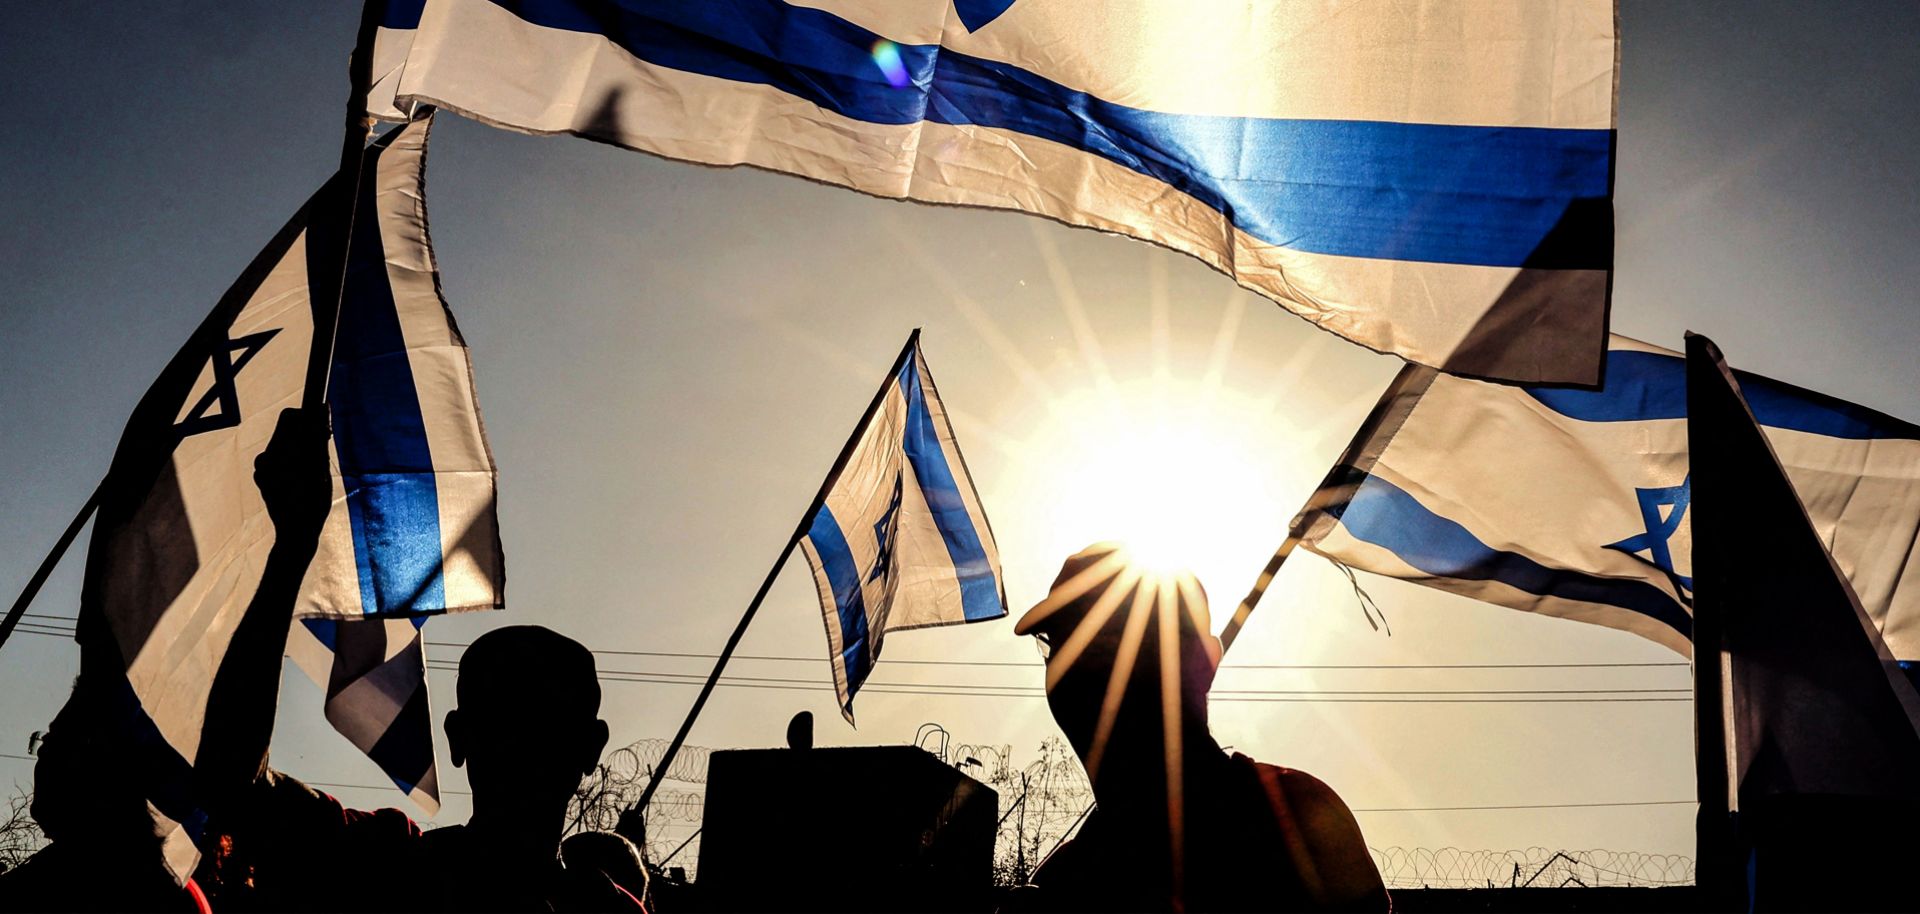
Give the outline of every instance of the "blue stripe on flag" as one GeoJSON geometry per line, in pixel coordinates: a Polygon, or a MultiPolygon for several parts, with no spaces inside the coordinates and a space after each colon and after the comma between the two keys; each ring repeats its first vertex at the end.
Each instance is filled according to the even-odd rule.
{"type": "Polygon", "coordinates": [[[1006,129],[1063,144],[1166,183],[1224,214],[1241,230],[1263,242],[1302,251],[1357,257],[1513,267],[1604,269],[1610,267],[1612,131],[1239,117],[1155,112],[1107,102],[1014,66],[930,45],[892,45],[908,78],[898,87],[877,64],[874,49],[885,38],[829,13],[770,0],[688,3],[677,0],[491,0],[532,25],[602,35],[643,61],[708,77],[769,86],[856,121],[895,125],[929,121],[1006,129]]]}
{"type": "Polygon", "coordinates": [[[996,618],[1005,614],[994,572],[941,445],[919,378],[917,350],[903,365],[898,380],[907,400],[903,446],[949,554],[962,595],[963,615],[968,622],[996,618]]]}
{"type": "Polygon", "coordinates": [[[386,268],[376,192],[376,152],[367,162],[337,333],[328,400],[346,496],[364,613],[436,612],[445,609],[437,488],[419,398],[386,268]]]}
{"type": "Polygon", "coordinates": [[[330,651],[337,651],[338,621],[330,618],[309,618],[300,620],[313,636],[318,640],[330,651]]]}
{"type": "Polygon", "coordinates": [[[870,671],[871,661],[867,648],[868,622],[861,587],[861,577],[839,524],[828,507],[823,504],[813,518],[808,534],[820,559],[832,589],[841,629],[842,657],[846,672],[849,698],[858,688],[870,671]]]}
{"type": "Polygon", "coordinates": [[[365,752],[403,792],[411,793],[434,767],[431,712],[426,684],[424,678],[375,743],[365,752]]]}
{"type": "Polygon", "coordinates": [[[380,24],[381,27],[391,29],[416,29],[427,0],[386,0],[380,24]]]}
{"type": "Polygon", "coordinates": [[[1672,596],[1645,581],[1607,578],[1566,569],[1550,568],[1517,553],[1493,549],[1456,522],[1433,513],[1407,492],[1377,476],[1352,471],[1348,482],[1360,481],[1347,503],[1328,510],[1356,538],[1385,548],[1414,568],[1429,575],[1475,581],[1497,581],[1528,593],[1580,602],[1610,605],[1646,615],[1691,638],[1691,617],[1672,596]]]}
{"type": "MultiPolygon", "coordinates": [[[[1599,422],[1684,419],[1686,415],[1686,385],[1684,357],[1633,350],[1610,350],[1607,357],[1603,386],[1598,390],[1545,387],[1526,387],[1528,393],[1550,409],[1575,420],[1599,422]]],[[[1741,388],[1760,425],[1838,438],[1859,439],[1920,438],[1920,428],[1862,406],[1744,372],[1736,372],[1741,388]]]]}

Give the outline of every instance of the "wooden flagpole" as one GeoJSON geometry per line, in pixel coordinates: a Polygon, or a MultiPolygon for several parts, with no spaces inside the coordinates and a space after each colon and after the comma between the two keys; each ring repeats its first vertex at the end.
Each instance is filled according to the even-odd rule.
{"type": "Polygon", "coordinates": [[[832,485],[846,465],[859,442],[861,435],[884,403],[902,367],[917,348],[921,330],[916,327],[839,454],[824,481],[730,635],[680,728],[654,768],[654,772],[641,796],[621,819],[643,813],[684,743],[729,660],[785,563],[799,543],[807,534],[815,517],[829,493],[832,485]]]}
{"type": "Polygon", "coordinates": [[[1391,382],[1361,424],[1354,437],[1292,522],[1286,537],[1220,634],[1222,654],[1229,648],[1292,551],[1301,543],[1316,515],[1337,499],[1350,496],[1354,470],[1370,468],[1378,453],[1377,439],[1384,433],[1389,437],[1403,419],[1408,398],[1417,399],[1436,374],[1432,369],[1408,364],[1391,382]]]}
{"type": "Polygon", "coordinates": [[[1275,552],[1248,593],[1238,605],[1234,613],[1220,634],[1221,650],[1223,656],[1233,643],[1288,557],[1302,539],[1298,531],[1290,531],[1289,535],[1275,552]]]}

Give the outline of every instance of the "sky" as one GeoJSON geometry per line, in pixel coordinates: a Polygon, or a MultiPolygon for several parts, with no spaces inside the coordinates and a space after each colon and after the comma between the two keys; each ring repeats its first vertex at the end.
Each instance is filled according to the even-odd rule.
{"type": "MultiPolygon", "coordinates": [[[[767,571],[907,334],[916,327],[994,524],[1015,615],[1040,599],[1065,555],[1141,517],[1102,483],[1129,472],[1166,523],[1207,548],[1197,565],[1221,623],[1401,363],[1326,334],[1191,259],[1132,241],[1014,214],[883,201],[771,173],[680,164],[569,138],[530,138],[442,115],[432,139],[427,197],[445,293],[472,349],[480,402],[498,464],[509,609],[432,621],[430,639],[458,644],[500,625],[538,621],[600,649],[714,654],[767,571]],[[1101,418],[1111,390],[1142,415],[1169,401],[1193,459],[1146,461],[1101,418]]],[[[105,470],[130,409],[221,292],[335,165],[356,5],[119,1],[23,5],[0,33],[0,74],[11,89],[0,164],[0,592],[10,600],[105,470]]],[[[1624,2],[1612,329],[1675,349],[1688,329],[1710,334],[1735,366],[1920,420],[1920,264],[1919,7],[1906,3],[1624,2]]],[[[1551,848],[1691,853],[1694,806],[1688,703],[1415,703],[1216,702],[1215,733],[1236,750],[1316,774],[1343,794],[1376,847],[1551,848]]],[[[1345,577],[1303,552],[1282,573],[1230,656],[1221,687],[1285,690],[1680,689],[1689,683],[1680,657],[1635,635],[1488,606],[1398,581],[1360,576],[1393,631],[1370,628],[1345,577]],[[1458,669],[1459,664],[1657,664],[1610,668],[1458,669]]],[[[1038,699],[872,693],[857,700],[858,730],[840,720],[831,691],[720,688],[690,740],[711,747],[779,746],[789,715],[811,709],[823,744],[911,743],[921,723],[940,723],[957,743],[1008,746],[1023,764],[1054,729],[1038,699]]],[[[1038,686],[1039,657],[1008,620],[890,637],[875,682],[1038,686]],[[937,658],[1013,665],[914,666],[937,658]]],[[[26,738],[54,715],[77,668],[77,650],[61,638],[20,633],[0,650],[0,787],[29,785],[26,738]]],[[[798,558],[775,585],[739,652],[731,674],[829,683],[820,610],[798,558]]],[[[322,721],[319,691],[289,666],[273,750],[276,766],[316,782],[380,786],[383,776],[322,721]]],[[[603,710],[616,745],[671,735],[694,697],[691,685],[608,682],[603,710]]],[[[70,616],[77,605],[84,536],[32,610],[70,616]]],[[[707,660],[602,655],[602,668],[699,675],[707,660]]],[[[468,816],[464,777],[441,747],[442,825],[468,816]]],[[[397,790],[338,787],[354,805],[404,805],[397,790]]],[[[452,696],[451,673],[433,673],[435,695],[452,696]]]]}

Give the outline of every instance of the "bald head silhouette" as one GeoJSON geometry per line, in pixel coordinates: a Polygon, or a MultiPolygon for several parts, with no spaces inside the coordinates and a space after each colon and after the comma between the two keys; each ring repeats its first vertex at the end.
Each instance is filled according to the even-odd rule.
{"type": "Polygon", "coordinates": [[[456,692],[457,706],[446,714],[445,727],[452,763],[466,768],[474,794],[475,825],[498,818],[510,822],[558,820],[582,778],[592,772],[609,737],[608,727],[598,716],[601,694],[592,654],[580,643],[541,626],[525,625],[495,629],[472,642],[461,659],[456,692]]]}

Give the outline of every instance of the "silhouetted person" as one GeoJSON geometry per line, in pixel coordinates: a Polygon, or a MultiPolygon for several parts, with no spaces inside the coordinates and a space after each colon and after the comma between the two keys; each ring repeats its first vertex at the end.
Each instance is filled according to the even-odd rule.
{"type": "MultiPolygon", "coordinates": [[[[79,621],[82,675],[39,747],[32,814],[52,843],[0,881],[0,909],[49,911],[206,910],[207,899],[193,879],[178,885],[163,862],[163,846],[147,804],[152,773],[142,769],[145,756],[139,733],[144,718],[125,679],[121,653],[98,607],[84,606],[79,621]]],[[[244,613],[209,700],[208,721],[220,721],[229,745],[264,744],[272,727],[271,702],[276,690],[288,618],[330,506],[326,414],[286,409],[256,464],[254,474],[276,534],[256,591],[244,613]],[[264,681],[269,711],[264,720],[223,716],[239,691],[264,681]]],[[[191,789],[198,793],[232,782],[241,769],[250,780],[259,763],[259,752],[238,761],[217,742],[208,742],[196,762],[191,789]]]]}
{"type": "Polygon", "coordinates": [[[0,874],[0,911],[206,911],[205,899],[197,885],[180,886],[163,864],[162,845],[136,773],[128,769],[126,740],[111,724],[110,707],[91,678],[85,677],[75,683],[73,695],[53,722],[36,755],[32,816],[51,842],[19,867],[0,874]]]}
{"type": "Polygon", "coordinates": [[[565,808],[583,776],[593,770],[608,737],[607,725],[598,719],[600,692],[592,654],[577,642],[539,626],[504,627],[477,638],[461,659],[455,707],[444,720],[452,763],[467,768],[474,793],[470,823],[424,832],[398,809],[354,810],[266,765],[286,638],[301,582],[332,504],[325,414],[288,410],[255,473],[285,563],[272,560],[231,642],[215,680],[194,772],[197,790],[211,818],[207,851],[219,850],[219,885],[209,889],[217,897],[239,898],[262,910],[637,910],[641,904],[599,874],[567,873],[557,859],[565,808]]]}
{"type": "Polygon", "coordinates": [[[1142,571],[1114,544],[1098,544],[1068,558],[1048,597],[1016,623],[1015,633],[1036,635],[1048,654],[1046,694],[1051,712],[1088,771],[1097,805],[1076,836],[1050,855],[1010,906],[1022,910],[1389,910],[1390,900],[1351,812],[1330,787],[1310,775],[1223,751],[1209,734],[1206,697],[1219,663],[1220,645],[1211,634],[1205,595],[1191,575],[1169,576],[1142,571]]]}
{"type": "Polygon", "coordinates": [[[240,805],[223,810],[220,820],[253,877],[256,904],[266,909],[524,911],[643,910],[640,901],[598,868],[565,868],[557,855],[567,806],[582,778],[594,769],[609,733],[598,717],[600,691],[591,654],[577,642],[539,626],[512,626],[483,634],[462,655],[456,691],[457,707],[446,714],[445,729],[452,763],[468,768],[474,811],[468,823],[424,832],[399,809],[356,810],[275,770],[265,770],[240,805]]]}

